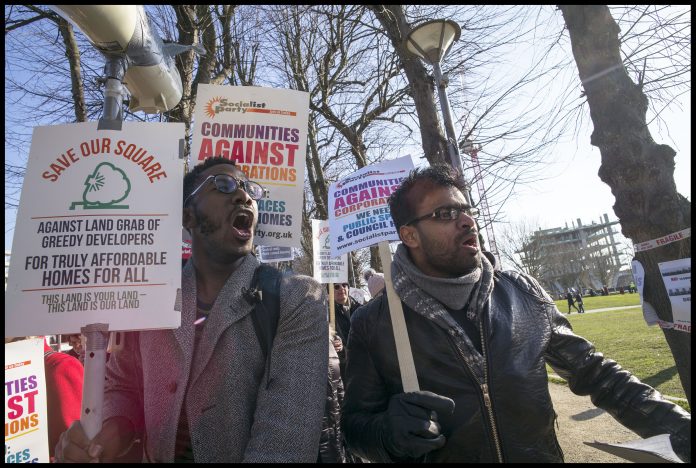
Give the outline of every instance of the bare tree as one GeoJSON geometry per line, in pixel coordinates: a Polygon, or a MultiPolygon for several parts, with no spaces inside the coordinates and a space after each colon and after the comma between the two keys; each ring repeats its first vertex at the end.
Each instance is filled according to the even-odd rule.
{"type": "MultiPolygon", "coordinates": [[[[655,143],[648,129],[646,118],[649,101],[644,91],[644,82],[633,83],[622,60],[620,30],[608,7],[603,5],[559,5],[569,33],[573,52],[594,127],[590,142],[600,149],[602,162],[599,172],[600,178],[610,186],[616,198],[614,209],[622,228],[622,233],[636,244],[677,232],[691,225],[691,203],[676,191],[673,175],[675,150],[666,145],[655,143]]],[[[660,319],[666,322],[673,322],[670,301],[661,279],[658,262],[691,257],[691,242],[689,238],[637,253],[636,258],[645,268],[644,300],[654,307],[660,319]]],[[[691,347],[690,334],[672,329],[662,329],[672,352],[686,396],[690,405],[691,359],[691,347]]]]}
{"type": "Polygon", "coordinates": [[[517,222],[508,224],[502,233],[499,240],[499,251],[503,259],[505,260],[516,269],[541,280],[546,258],[540,238],[535,234],[539,227],[539,221],[525,218],[517,222]]]}

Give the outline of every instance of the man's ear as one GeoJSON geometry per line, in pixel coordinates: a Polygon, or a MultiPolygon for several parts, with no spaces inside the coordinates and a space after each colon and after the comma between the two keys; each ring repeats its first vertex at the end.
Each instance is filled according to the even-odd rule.
{"type": "Polygon", "coordinates": [[[412,226],[401,226],[399,229],[399,235],[402,241],[407,247],[412,248],[419,246],[419,240],[417,230],[412,226]]]}

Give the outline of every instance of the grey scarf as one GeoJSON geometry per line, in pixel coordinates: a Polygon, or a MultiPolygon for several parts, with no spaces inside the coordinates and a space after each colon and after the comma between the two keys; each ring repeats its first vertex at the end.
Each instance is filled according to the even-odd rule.
{"type": "Polygon", "coordinates": [[[464,358],[480,380],[483,381],[484,370],[480,355],[467,335],[445,307],[460,311],[468,302],[467,315],[468,319],[477,321],[478,316],[482,313],[493,288],[493,267],[486,257],[481,255],[482,268],[458,278],[437,278],[425,275],[413,264],[404,245],[400,243],[393,258],[391,275],[394,289],[404,303],[415,312],[430,319],[455,338],[464,358]]]}
{"type": "Polygon", "coordinates": [[[436,278],[423,274],[412,262],[404,245],[400,243],[393,258],[392,278],[396,292],[406,304],[414,310],[418,310],[425,306],[429,309],[446,307],[452,310],[461,310],[469,301],[468,317],[473,320],[479,313],[486,301],[492,288],[493,267],[484,255],[480,255],[482,267],[466,275],[456,278],[436,278]],[[435,303],[439,303],[439,307],[435,307],[435,303]]]}

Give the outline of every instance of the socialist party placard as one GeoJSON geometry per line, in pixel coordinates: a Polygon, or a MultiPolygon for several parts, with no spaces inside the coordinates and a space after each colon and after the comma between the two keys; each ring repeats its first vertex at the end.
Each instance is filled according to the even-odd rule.
{"type": "Polygon", "coordinates": [[[184,137],[184,124],[124,122],[122,130],[97,130],[97,122],[35,127],[18,210],[5,299],[5,336],[18,336],[75,333],[83,326],[94,323],[108,323],[110,331],[179,327],[181,314],[174,307],[181,280],[181,247],[182,187],[184,160],[179,157],[180,140],[184,137]]]}
{"type": "Polygon", "coordinates": [[[201,164],[207,157],[222,156],[231,160],[252,180],[258,182],[269,190],[268,197],[258,201],[258,222],[254,241],[256,245],[292,247],[300,248],[305,161],[309,109],[309,94],[301,91],[247,86],[240,87],[200,84],[197,93],[190,166],[201,164]]]}
{"type": "Polygon", "coordinates": [[[329,219],[331,235],[331,257],[336,257],[342,254],[373,245],[381,241],[399,240],[399,238],[392,220],[387,200],[393,191],[397,189],[413,168],[413,164],[410,155],[367,166],[346,177],[341,179],[330,185],[328,198],[329,208],[329,219]]]}

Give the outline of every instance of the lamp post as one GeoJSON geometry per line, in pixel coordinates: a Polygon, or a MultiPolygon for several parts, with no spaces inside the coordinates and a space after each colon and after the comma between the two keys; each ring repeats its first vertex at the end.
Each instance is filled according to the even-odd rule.
{"type": "Polygon", "coordinates": [[[432,66],[436,85],[438,89],[439,99],[447,138],[447,142],[450,164],[458,173],[461,181],[466,188],[464,195],[468,203],[470,203],[468,185],[464,179],[463,168],[456,139],[451,111],[446,90],[448,79],[442,75],[440,63],[450,50],[453,43],[459,39],[461,32],[459,25],[451,20],[432,20],[420,24],[409,33],[406,40],[407,49],[432,66]]]}

